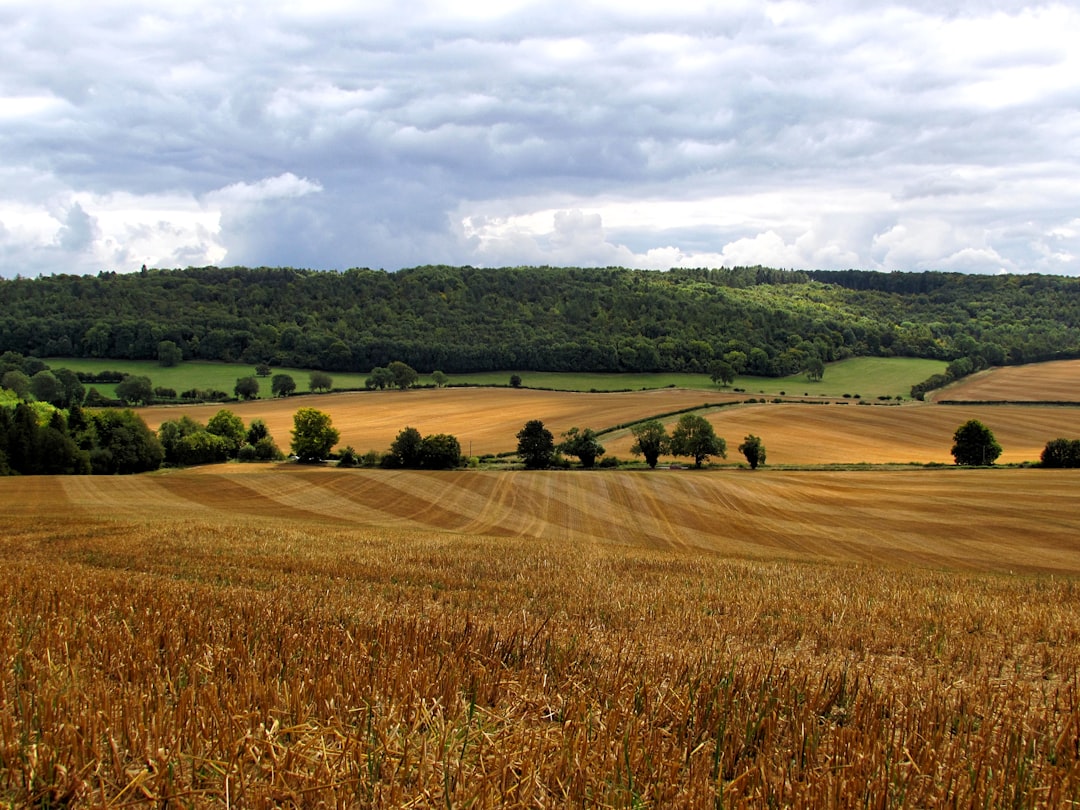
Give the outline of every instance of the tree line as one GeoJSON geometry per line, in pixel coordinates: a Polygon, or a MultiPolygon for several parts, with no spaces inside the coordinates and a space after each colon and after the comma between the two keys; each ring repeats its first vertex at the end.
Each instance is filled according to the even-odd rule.
{"type": "Polygon", "coordinates": [[[200,359],[353,372],[384,368],[396,360],[422,372],[464,373],[508,369],[566,371],[722,373],[727,356],[744,357],[742,374],[781,377],[851,356],[908,356],[998,365],[1080,355],[1080,279],[1051,276],[975,276],[953,273],[802,272],[762,268],[648,270],[533,267],[492,268],[426,266],[392,272],[357,268],[340,273],[283,268],[202,268],[0,280],[0,349],[41,357],[75,356],[108,359],[156,359],[165,364],[200,359]]]}

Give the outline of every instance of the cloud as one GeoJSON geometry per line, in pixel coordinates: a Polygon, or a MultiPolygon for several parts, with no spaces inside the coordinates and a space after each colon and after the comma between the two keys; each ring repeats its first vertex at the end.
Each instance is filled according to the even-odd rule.
{"type": "Polygon", "coordinates": [[[1080,273],[1080,111],[1080,10],[1064,3],[827,0],[823,3],[587,2],[568,8],[524,1],[466,8],[447,2],[388,3],[216,4],[201,0],[170,6],[138,0],[75,5],[17,0],[0,5],[0,273],[82,272],[156,265],[223,263],[398,267],[427,262],[490,264],[623,264],[647,267],[732,263],[803,267],[1080,273]]]}

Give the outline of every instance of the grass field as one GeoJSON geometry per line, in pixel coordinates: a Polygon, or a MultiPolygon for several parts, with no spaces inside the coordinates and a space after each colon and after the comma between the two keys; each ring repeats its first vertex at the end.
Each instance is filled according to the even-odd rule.
{"type": "Polygon", "coordinates": [[[0,479],[3,514],[0,643],[0,802],[8,806],[353,807],[1067,807],[1080,800],[1080,521],[1074,508],[1078,474],[1015,469],[821,473],[680,472],[420,473],[228,465],[130,478],[0,479]]]}
{"type": "MultiPolygon", "coordinates": [[[[937,361],[908,358],[854,358],[828,365],[823,381],[810,384],[802,374],[784,378],[739,377],[731,387],[743,388],[750,394],[764,393],[774,395],[782,391],[792,395],[830,396],[839,397],[845,393],[867,397],[909,395],[911,386],[945,369],[945,364],[937,361]]],[[[573,391],[618,391],[672,387],[716,391],[717,387],[706,375],[669,373],[659,374],[619,374],[502,371],[476,374],[448,375],[452,385],[508,386],[511,374],[518,373],[526,387],[573,391]]],[[[168,369],[152,361],[99,360],[80,358],[49,358],[50,365],[85,372],[98,372],[106,369],[150,377],[154,385],[182,391],[193,388],[223,390],[231,395],[237,379],[254,374],[254,367],[246,364],[230,364],[189,361],[168,369]]],[[[344,389],[362,389],[368,373],[333,372],[334,387],[344,389]]],[[[309,369],[275,368],[272,373],[287,373],[294,377],[299,393],[308,391],[309,369]]],[[[259,378],[261,397],[270,397],[270,378],[259,378]]],[[[96,385],[103,394],[113,396],[113,385],[96,385]]],[[[430,375],[421,375],[420,385],[432,384],[430,375]]]]}

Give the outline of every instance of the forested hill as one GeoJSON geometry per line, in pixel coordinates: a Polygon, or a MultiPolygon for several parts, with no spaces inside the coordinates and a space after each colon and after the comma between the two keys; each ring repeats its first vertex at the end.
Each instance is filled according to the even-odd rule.
{"type": "Polygon", "coordinates": [[[983,364],[1017,363],[1080,354],[1080,280],[1053,276],[976,276],[950,273],[798,272],[760,268],[653,271],[537,267],[490,269],[430,266],[392,272],[356,269],[341,273],[280,268],[199,268],[90,276],[57,276],[0,281],[0,350],[40,356],[155,359],[162,341],[174,341],[185,357],[343,370],[367,370],[400,359],[420,371],[460,372],[486,370],[706,371],[714,360],[737,351],[746,374],[781,375],[800,371],[813,356],[826,362],[852,355],[898,355],[947,359],[970,357],[983,364]]]}

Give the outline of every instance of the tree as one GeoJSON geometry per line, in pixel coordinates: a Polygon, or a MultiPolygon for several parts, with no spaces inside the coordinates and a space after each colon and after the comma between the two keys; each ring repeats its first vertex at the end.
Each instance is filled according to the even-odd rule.
{"type": "Polygon", "coordinates": [[[0,384],[0,387],[12,391],[17,395],[19,399],[28,400],[31,395],[30,377],[21,370],[11,370],[3,374],[0,384]]]}
{"type": "Polygon", "coordinates": [[[605,449],[599,441],[595,432],[590,428],[580,429],[573,427],[563,435],[564,441],[560,444],[559,449],[562,453],[579,458],[584,468],[592,468],[597,458],[605,454],[605,449]]]}
{"type": "Polygon", "coordinates": [[[252,420],[245,437],[245,443],[254,445],[262,439],[270,435],[268,427],[263,419],[256,418],[252,420]]]}
{"type": "Polygon", "coordinates": [[[180,448],[181,442],[189,435],[200,432],[205,432],[205,426],[185,414],[178,419],[165,421],[158,427],[158,438],[164,449],[164,461],[168,464],[185,464],[190,462],[181,460],[182,452],[180,448]]]}
{"type": "Polygon", "coordinates": [[[329,455],[331,450],[340,438],[340,434],[332,425],[331,418],[325,413],[313,408],[302,408],[294,414],[294,427],[292,431],[291,450],[301,462],[317,462],[329,455]]]}
{"type": "Polygon", "coordinates": [[[158,343],[157,350],[157,355],[158,363],[164,367],[172,367],[177,365],[183,361],[183,353],[179,346],[172,340],[163,340],[158,343]]]}
{"type": "Polygon", "coordinates": [[[382,367],[374,367],[369,376],[365,381],[365,387],[372,389],[376,389],[383,390],[393,384],[393,375],[388,368],[382,367]]]}
{"type": "Polygon", "coordinates": [[[261,377],[266,377],[270,376],[272,370],[270,365],[266,363],[260,363],[255,366],[256,376],[261,377]]]}
{"type": "Polygon", "coordinates": [[[226,409],[221,409],[209,420],[206,430],[211,434],[221,437],[226,443],[228,450],[228,457],[235,458],[246,437],[247,432],[241,418],[234,413],[226,409]]]}
{"type": "Polygon", "coordinates": [[[448,376],[440,370],[435,370],[432,374],[432,380],[437,387],[440,388],[445,387],[449,381],[448,376]]]}
{"type": "Polygon", "coordinates": [[[756,470],[759,465],[764,465],[766,460],[766,450],[760,438],[751,434],[745,437],[745,441],[737,448],[745,457],[752,470],[756,470]]]}
{"type": "Polygon", "coordinates": [[[33,375],[30,380],[30,391],[39,402],[47,402],[56,406],[62,406],[64,402],[64,390],[62,385],[55,375],[50,370],[42,370],[33,375]]]}
{"type": "Polygon", "coordinates": [[[727,387],[733,382],[736,377],[736,373],[734,367],[728,362],[722,360],[720,361],[714,361],[709,367],[710,378],[715,384],[727,387]]]}
{"type": "Polygon", "coordinates": [[[712,455],[726,458],[726,442],[721,438],[716,436],[712,425],[704,417],[694,414],[684,414],[679,420],[671,435],[670,444],[670,451],[673,455],[692,457],[695,463],[695,467],[700,468],[703,462],[712,455]]]}
{"type": "Polygon", "coordinates": [[[978,420],[970,420],[958,428],[953,436],[954,442],[951,452],[957,465],[972,466],[993,465],[996,460],[1003,450],[995,439],[992,432],[978,420]]]}
{"type": "Polygon", "coordinates": [[[445,434],[432,434],[424,437],[421,443],[421,466],[427,469],[451,469],[457,467],[461,460],[461,450],[459,441],[453,435],[445,434]]]}
{"type": "Polygon", "coordinates": [[[393,467],[416,468],[421,467],[422,455],[422,436],[416,428],[407,427],[401,430],[391,445],[389,453],[383,459],[384,466],[393,467]]]}
{"type": "Polygon", "coordinates": [[[76,373],[67,368],[59,368],[52,371],[64,389],[63,402],[62,407],[70,408],[72,405],[81,404],[85,397],[86,390],[76,373]]]}
{"type": "Polygon", "coordinates": [[[820,357],[812,356],[807,359],[804,368],[806,376],[809,381],[820,381],[823,377],[825,366],[820,357]]]}
{"type": "Polygon", "coordinates": [[[1041,465],[1050,468],[1073,468],[1080,467],[1080,440],[1076,439],[1071,440],[1063,438],[1058,438],[1048,442],[1041,454],[1041,465]]]}
{"type": "Polygon", "coordinates": [[[234,394],[239,398],[246,400],[256,399],[258,397],[260,388],[258,380],[253,376],[238,378],[234,387],[234,394]]]}
{"type": "Polygon", "coordinates": [[[393,378],[393,384],[401,390],[405,390],[415,384],[418,379],[418,374],[412,367],[401,361],[393,361],[387,367],[393,378]]]}
{"type": "Polygon", "coordinates": [[[153,387],[149,377],[136,375],[125,375],[115,388],[116,396],[126,404],[145,404],[151,401],[153,394],[153,387]]]}
{"type": "Polygon", "coordinates": [[[332,377],[327,373],[320,371],[315,371],[310,373],[309,378],[309,389],[313,391],[328,391],[332,389],[333,385],[332,377]]]}
{"type": "Polygon", "coordinates": [[[643,455],[649,467],[655,469],[660,455],[667,452],[670,440],[662,423],[657,420],[649,420],[649,421],[632,426],[631,431],[636,440],[630,450],[633,455],[643,455]]]}
{"type": "Polygon", "coordinates": [[[512,374],[509,379],[509,383],[511,387],[516,389],[522,387],[523,382],[521,376],[517,374],[512,374]]]}
{"type": "Polygon", "coordinates": [[[274,397],[286,397],[296,391],[296,383],[292,376],[284,373],[274,374],[271,380],[271,392],[274,397]]]}
{"type": "Polygon", "coordinates": [[[93,447],[89,453],[93,474],[128,474],[156,470],[164,460],[164,449],[156,436],[139,416],[131,410],[108,409],[87,414],[88,431],[92,433],[93,447]]]}
{"type": "Polygon", "coordinates": [[[518,440],[517,453],[527,469],[543,469],[548,467],[552,464],[555,454],[555,447],[553,435],[544,427],[544,423],[539,420],[531,420],[515,435],[518,440]]]}

